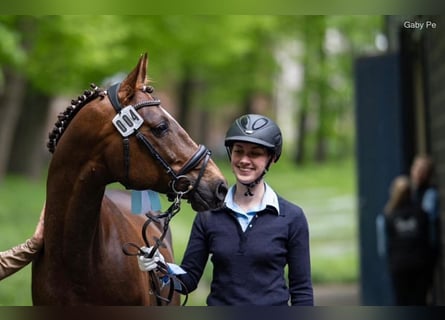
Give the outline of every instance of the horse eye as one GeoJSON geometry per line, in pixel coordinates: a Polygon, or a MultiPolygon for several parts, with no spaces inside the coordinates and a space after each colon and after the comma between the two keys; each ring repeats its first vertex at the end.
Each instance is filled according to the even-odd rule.
{"type": "Polygon", "coordinates": [[[167,132],[169,128],[168,124],[165,122],[163,122],[161,123],[155,127],[151,129],[155,136],[160,137],[167,133],[167,132]]]}

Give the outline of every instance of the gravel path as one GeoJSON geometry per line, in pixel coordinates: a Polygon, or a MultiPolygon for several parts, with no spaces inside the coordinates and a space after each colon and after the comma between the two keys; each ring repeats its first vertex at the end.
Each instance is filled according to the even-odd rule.
{"type": "Polygon", "coordinates": [[[329,284],[325,285],[314,285],[314,298],[316,306],[356,306],[360,305],[360,297],[358,284],[329,284]]]}

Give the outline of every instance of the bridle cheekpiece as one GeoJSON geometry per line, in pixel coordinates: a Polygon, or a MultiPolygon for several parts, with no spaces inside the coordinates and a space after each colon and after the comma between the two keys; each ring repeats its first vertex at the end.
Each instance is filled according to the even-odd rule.
{"type": "MultiPolygon", "coordinates": [[[[124,164],[127,180],[128,182],[129,166],[130,162],[129,137],[135,135],[138,140],[142,142],[149,152],[165,170],[171,178],[169,185],[171,192],[166,194],[171,202],[177,197],[181,198],[184,194],[188,193],[197,188],[210,158],[211,152],[207,147],[200,145],[197,150],[178,172],[175,172],[171,166],[166,162],[145,136],[138,129],[143,125],[144,120],[137,110],[144,107],[150,107],[154,106],[159,107],[161,103],[158,99],[142,101],[134,105],[123,106],[119,100],[118,95],[120,83],[112,85],[107,91],[107,94],[113,107],[116,111],[116,115],[112,121],[114,125],[123,138],[124,152],[124,164]],[[186,174],[196,167],[202,160],[203,162],[197,178],[194,183],[186,174]],[[182,180],[188,181],[188,187],[184,190],[179,190],[177,183],[182,180]]],[[[144,87],[144,91],[152,91],[152,87],[144,87]]]]}

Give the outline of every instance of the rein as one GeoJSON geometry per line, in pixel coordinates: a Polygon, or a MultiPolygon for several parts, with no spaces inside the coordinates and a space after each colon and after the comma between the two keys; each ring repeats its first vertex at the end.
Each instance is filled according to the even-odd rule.
{"type": "MultiPolygon", "coordinates": [[[[142,237],[147,248],[152,247],[152,249],[148,253],[144,251],[136,244],[131,242],[124,244],[122,249],[125,254],[129,256],[144,256],[147,258],[152,258],[156,251],[161,247],[166,247],[163,241],[168,231],[170,221],[180,210],[181,199],[182,195],[178,194],[171,206],[165,211],[167,212],[158,215],[154,215],[148,212],[144,215],[148,218],[143,225],[142,230],[142,237]],[[150,223],[153,222],[161,224],[161,219],[165,219],[163,225],[163,231],[160,238],[153,237],[154,241],[154,245],[150,246],[146,231],[150,223]],[[138,252],[131,252],[130,247],[136,248],[138,252]]],[[[150,294],[155,294],[157,305],[162,306],[164,302],[167,306],[171,301],[174,293],[175,285],[176,283],[186,289],[185,299],[182,305],[183,307],[187,303],[188,297],[188,291],[186,287],[178,277],[170,272],[167,264],[157,260],[157,270],[163,275],[159,278],[154,270],[148,272],[149,274],[151,287],[150,294]],[[164,298],[161,294],[162,288],[169,283],[169,290],[167,298],[164,298]]]]}

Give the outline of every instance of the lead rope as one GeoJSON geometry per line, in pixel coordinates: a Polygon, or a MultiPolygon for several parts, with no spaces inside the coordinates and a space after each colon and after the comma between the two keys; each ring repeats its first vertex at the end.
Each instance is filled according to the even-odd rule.
{"type": "MultiPolygon", "coordinates": [[[[183,193],[177,193],[177,196],[171,205],[163,214],[155,215],[151,214],[148,212],[144,215],[148,218],[142,226],[142,237],[147,248],[150,246],[146,230],[150,223],[153,222],[161,224],[161,220],[165,219],[163,226],[163,231],[160,238],[153,237],[155,242],[150,252],[148,253],[144,252],[137,244],[130,242],[123,245],[123,253],[129,256],[144,256],[148,258],[152,258],[156,251],[161,247],[166,247],[163,241],[168,231],[170,221],[180,210],[181,200],[183,193]],[[137,253],[130,252],[129,248],[130,246],[137,249],[137,253]]],[[[163,276],[159,278],[154,270],[148,271],[149,275],[149,282],[151,289],[150,293],[155,295],[158,306],[162,306],[164,302],[167,306],[171,302],[174,292],[175,282],[179,284],[185,291],[185,298],[182,306],[186,305],[188,298],[188,290],[182,281],[175,275],[169,272],[168,265],[160,261],[157,261],[157,269],[163,276]],[[169,284],[169,292],[166,298],[161,295],[161,289],[167,284],[169,284]]]]}

